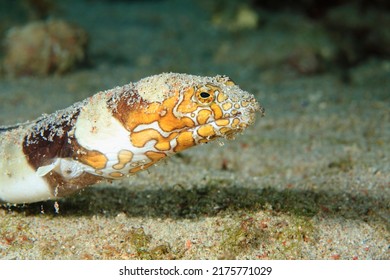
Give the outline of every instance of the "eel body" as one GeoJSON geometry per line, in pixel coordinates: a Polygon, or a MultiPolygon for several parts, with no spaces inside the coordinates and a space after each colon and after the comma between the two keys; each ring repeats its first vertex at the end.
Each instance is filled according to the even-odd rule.
{"type": "Polygon", "coordinates": [[[184,74],[165,73],[145,78],[139,81],[98,93],[65,109],[49,115],[44,115],[34,121],[9,127],[0,127],[0,202],[13,204],[34,202],[64,197],[104,179],[117,179],[127,177],[139,171],[146,169],[161,160],[193,146],[211,141],[219,137],[230,139],[254,122],[256,111],[264,112],[252,95],[242,90],[226,76],[202,77],[184,74]]]}

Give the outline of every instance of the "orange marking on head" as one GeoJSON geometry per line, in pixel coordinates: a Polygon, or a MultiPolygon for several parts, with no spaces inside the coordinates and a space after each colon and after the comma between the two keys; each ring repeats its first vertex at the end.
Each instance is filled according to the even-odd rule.
{"type": "Polygon", "coordinates": [[[140,171],[146,169],[151,166],[165,157],[166,157],[166,154],[161,152],[159,152],[149,151],[145,153],[148,158],[153,161],[146,164],[145,164],[138,166],[135,167],[130,170],[129,173],[135,173],[140,171]]]}
{"type": "Polygon", "coordinates": [[[216,119],[220,119],[223,115],[223,113],[220,107],[220,106],[215,103],[212,103],[214,104],[210,104],[212,105],[210,106],[214,113],[214,118],[216,119]]]}
{"type": "Polygon", "coordinates": [[[192,127],[195,125],[193,121],[190,118],[186,117],[178,118],[174,116],[172,112],[168,112],[170,113],[158,120],[160,126],[164,131],[169,132],[174,130],[183,128],[188,127],[192,127]]]}
{"type": "Polygon", "coordinates": [[[240,122],[241,121],[237,118],[235,118],[232,123],[232,127],[235,128],[237,127],[240,122]]]}
{"type": "Polygon", "coordinates": [[[166,154],[165,153],[150,151],[149,151],[145,153],[147,157],[153,161],[154,162],[156,162],[164,158],[165,156],[166,158],[166,154]]]}
{"type": "Polygon", "coordinates": [[[105,155],[98,151],[92,150],[94,151],[84,150],[86,151],[82,151],[78,156],[78,160],[83,163],[92,167],[96,169],[101,169],[105,168],[108,160],[107,159],[105,155]]]}
{"type": "Polygon", "coordinates": [[[241,101],[241,105],[242,107],[246,107],[249,106],[250,103],[247,101],[241,101]]]}
{"type": "Polygon", "coordinates": [[[211,114],[211,111],[205,109],[198,111],[198,115],[197,118],[198,124],[205,124],[209,118],[211,114]]]}
{"type": "Polygon", "coordinates": [[[232,103],[229,102],[224,104],[223,103],[222,107],[225,111],[229,110],[232,106],[232,103]]]}
{"type": "Polygon", "coordinates": [[[221,103],[227,100],[228,98],[229,97],[225,94],[221,92],[220,92],[217,97],[217,101],[221,103]]]}
{"type": "Polygon", "coordinates": [[[139,148],[144,147],[147,142],[154,139],[158,141],[159,138],[162,137],[160,133],[154,129],[147,129],[137,132],[133,132],[130,137],[130,139],[131,141],[134,146],[139,148]]]}
{"type": "MultiPolygon", "coordinates": [[[[193,127],[195,124],[189,117],[176,117],[173,113],[173,109],[176,105],[179,99],[179,93],[177,89],[174,95],[161,103],[152,103],[148,105],[143,105],[135,104],[131,109],[127,108],[128,111],[125,120],[125,126],[129,131],[133,131],[138,125],[145,124],[150,124],[156,121],[158,121],[160,128],[166,132],[187,127],[193,127]]],[[[193,89],[185,93],[184,99],[180,105],[178,111],[183,114],[189,112],[195,111],[197,107],[196,103],[191,102],[191,97],[193,93],[193,89]]]]}
{"type": "Polygon", "coordinates": [[[120,172],[112,172],[109,174],[112,178],[113,177],[119,178],[124,176],[124,174],[120,172]]]}
{"type": "Polygon", "coordinates": [[[184,98],[183,99],[179,105],[177,110],[182,113],[190,113],[196,111],[199,105],[198,104],[193,102],[192,98],[194,94],[194,89],[193,87],[189,87],[184,94],[184,98]]]}
{"type": "Polygon", "coordinates": [[[225,134],[231,131],[232,131],[232,129],[228,127],[224,127],[220,129],[220,131],[219,129],[220,133],[225,134]]]}
{"type": "Polygon", "coordinates": [[[132,143],[134,146],[139,148],[144,147],[147,142],[151,140],[156,140],[157,142],[155,145],[156,148],[160,150],[169,150],[170,148],[170,141],[178,135],[177,131],[172,133],[167,137],[163,137],[157,130],[153,129],[146,129],[141,131],[132,133],[130,139],[132,143]]]}
{"type": "Polygon", "coordinates": [[[168,141],[161,141],[163,142],[159,142],[155,144],[155,148],[161,151],[166,151],[170,149],[171,147],[170,142],[168,141]]]}
{"type": "Polygon", "coordinates": [[[227,119],[220,119],[215,121],[216,125],[221,126],[226,126],[228,125],[230,121],[227,119]]]}
{"type": "Polygon", "coordinates": [[[113,168],[118,170],[122,169],[125,165],[131,161],[133,157],[133,153],[131,151],[125,150],[121,150],[118,154],[118,163],[114,165],[113,164],[113,168]]]}
{"type": "Polygon", "coordinates": [[[127,130],[131,131],[136,127],[141,124],[149,124],[157,120],[161,117],[159,113],[161,112],[157,109],[159,108],[159,104],[155,103],[153,103],[146,106],[141,106],[138,104],[136,104],[135,108],[128,109],[127,116],[124,124],[127,130]]]}
{"type": "Polygon", "coordinates": [[[207,137],[211,137],[215,135],[215,131],[212,125],[208,124],[209,125],[204,125],[199,128],[198,130],[198,134],[202,137],[206,138],[207,137]]]}
{"type": "Polygon", "coordinates": [[[148,168],[154,164],[155,164],[155,162],[152,162],[142,165],[136,167],[129,170],[129,173],[134,173],[138,172],[142,170],[144,170],[148,168]]]}
{"type": "Polygon", "coordinates": [[[174,149],[175,152],[178,152],[195,145],[195,142],[191,132],[190,131],[187,131],[180,133],[178,137],[177,138],[177,145],[174,149]]]}
{"type": "Polygon", "coordinates": [[[239,98],[238,97],[233,95],[234,96],[231,96],[230,100],[234,103],[235,103],[239,102],[239,98]]]}
{"type": "Polygon", "coordinates": [[[167,99],[162,103],[157,102],[149,103],[142,101],[132,103],[128,99],[124,99],[119,102],[115,111],[114,110],[114,115],[117,119],[121,121],[128,131],[133,131],[138,125],[143,124],[150,124],[167,116],[168,113],[171,112],[178,100],[178,93],[167,99]]]}

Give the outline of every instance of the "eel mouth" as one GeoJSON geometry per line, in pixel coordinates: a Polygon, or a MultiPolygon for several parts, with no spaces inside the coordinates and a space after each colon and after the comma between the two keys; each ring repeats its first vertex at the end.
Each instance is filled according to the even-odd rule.
{"type": "Polygon", "coordinates": [[[196,126],[195,131],[200,137],[204,139],[203,141],[210,141],[220,137],[229,140],[235,139],[235,136],[243,132],[246,128],[254,123],[256,118],[257,112],[261,112],[260,113],[261,118],[264,114],[264,110],[257,101],[254,100],[248,107],[239,109],[236,113],[230,115],[219,119],[214,119],[209,122],[205,124],[196,126]],[[198,132],[203,131],[207,131],[210,133],[207,135],[201,135],[203,134],[198,132]],[[206,127],[208,126],[213,128],[208,130],[201,127],[206,127]]]}
{"type": "Polygon", "coordinates": [[[228,113],[227,116],[216,119],[209,120],[205,123],[176,130],[178,134],[175,138],[181,138],[181,141],[186,141],[188,147],[201,143],[206,143],[219,138],[224,138],[228,140],[234,140],[237,135],[243,132],[246,128],[254,123],[258,111],[262,117],[264,114],[264,110],[256,100],[252,99],[249,105],[243,108],[236,109],[234,114],[228,113]],[[189,134],[184,137],[184,134],[188,133],[191,132],[191,140],[189,134]]]}
{"type": "Polygon", "coordinates": [[[224,138],[228,140],[234,140],[236,135],[243,132],[253,121],[254,117],[248,117],[249,122],[246,121],[246,119],[242,120],[241,113],[231,117],[223,118],[209,122],[205,124],[199,125],[194,128],[194,130],[200,138],[207,142],[213,140],[217,138],[224,138]],[[204,133],[204,131],[207,132],[209,133],[204,133]]]}

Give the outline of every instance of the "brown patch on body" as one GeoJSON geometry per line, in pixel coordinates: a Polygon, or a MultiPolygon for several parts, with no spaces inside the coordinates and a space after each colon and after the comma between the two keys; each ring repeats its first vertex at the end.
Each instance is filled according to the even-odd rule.
{"type": "Polygon", "coordinates": [[[25,137],[23,144],[23,151],[26,156],[27,160],[32,167],[36,170],[40,167],[51,164],[56,157],[65,158],[73,156],[73,147],[71,143],[73,141],[69,138],[68,133],[72,127],[66,124],[62,124],[61,129],[62,127],[63,132],[61,136],[56,133],[52,135],[54,131],[58,129],[59,125],[51,126],[47,129],[37,129],[32,133],[25,137]],[[51,138],[53,140],[47,140],[51,138]]]}
{"type": "MultiPolygon", "coordinates": [[[[72,137],[70,132],[72,128],[71,121],[65,121],[60,124],[55,124],[44,126],[40,126],[39,122],[33,128],[33,132],[26,136],[23,143],[23,151],[29,164],[36,170],[40,167],[53,163],[56,158],[72,158],[74,159],[79,156],[77,153],[81,148],[74,138],[72,137]],[[56,133],[61,127],[62,133],[56,133]]],[[[64,178],[59,174],[54,171],[47,173],[44,177],[51,188],[52,194],[59,197],[65,196],[84,188],[101,180],[102,177],[86,173],[83,173],[79,176],[68,180],[64,178]]],[[[75,120],[78,116],[79,112],[76,112],[71,118],[71,120],[75,120]]]]}
{"type": "Polygon", "coordinates": [[[98,176],[87,173],[82,173],[79,177],[68,180],[65,180],[61,175],[55,172],[50,172],[44,177],[52,188],[52,194],[59,198],[67,196],[77,192],[85,188],[102,180],[103,178],[98,176]]]}

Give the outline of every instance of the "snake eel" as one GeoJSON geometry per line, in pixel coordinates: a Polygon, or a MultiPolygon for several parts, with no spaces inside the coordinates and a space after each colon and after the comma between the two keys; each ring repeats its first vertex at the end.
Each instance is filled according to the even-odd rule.
{"type": "Polygon", "coordinates": [[[242,90],[227,76],[203,77],[192,75],[172,73],[164,73],[144,78],[137,82],[100,92],[67,108],[48,115],[44,115],[33,121],[6,127],[0,127],[0,202],[10,204],[28,203],[61,198],[105,179],[117,179],[127,177],[151,166],[163,159],[186,149],[221,137],[230,139],[254,122],[257,111],[263,114],[263,109],[251,94],[242,90]]]}

